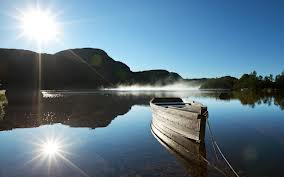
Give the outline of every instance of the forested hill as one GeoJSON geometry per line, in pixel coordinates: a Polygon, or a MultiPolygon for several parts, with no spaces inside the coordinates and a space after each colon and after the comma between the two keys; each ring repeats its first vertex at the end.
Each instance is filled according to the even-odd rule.
{"type": "Polygon", "coordinates": [[[284,71],[280,74],[276,75],[275,77],[271,74],[268,76],[264,76],[258,75],[256,71],[254,71],[249,74],[244,74],[238,79],[234,77],[227,76],[218,78],[208,79],[201,85],[200,89],[220,89],[241,90],[245,89],[254,90],[268,90],[266,89],[273,90],[283,90],[284,88],[284,71]]]}
{"type": "MultiPolygon", "coordinates": [[[[42,89],[89,89],[103,87],[113,87],[122,84],[126,85],[137,84],[163,85],[170,84],[178,81],[190,83],[191,81],[183,79],[179,74],[165,70],[153,70],[137,72],[132,72],[127,65],[119,61],[113,59],[104,51],[100,49],[86,48],[80,49],[72,49],[66,50],[53,54],[39,54],[31,51],[14,49],[0,49],[0,82],[3,88],[17,88],[34,89],[40,87],[42,89]]],[[[197,79],[192,82],[196,85],[200,84],[197,79]]],[[[202,83],[205,80],[201,80],[202,83]]]]}

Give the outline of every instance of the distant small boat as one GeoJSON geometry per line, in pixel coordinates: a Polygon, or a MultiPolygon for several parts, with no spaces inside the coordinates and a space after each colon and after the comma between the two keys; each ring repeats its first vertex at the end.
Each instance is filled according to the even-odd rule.
{"type": "MultiPolygon", "coordinates": [[[[153,98],[150,102],[150,107],[151,107],[153,119],[152,120],[152,124],[162,130],[171,130],[166,132],[173,132],[178,134],[182,136],[196,141],[197,142],[204,142],[206,117],[208,117],[207,107],[200,103],[194,101],[186,103],[185,104],[181,98],[153,98]]],[[[172,133],[167,136],[174,136],[172,133]]]]}

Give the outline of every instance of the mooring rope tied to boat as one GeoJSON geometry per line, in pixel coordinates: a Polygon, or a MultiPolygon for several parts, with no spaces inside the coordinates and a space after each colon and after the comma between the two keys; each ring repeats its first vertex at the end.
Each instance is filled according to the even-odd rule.
{"type": "Polygon", "coordinates": [[[218,151],[221,155],[225,161],[226,163],[233,172],[237,177],[240,177],[237,172],[236,172],[232,166],[226,158],[222,151],[221,150],[218,144],[217,143],[217,142],[214,137],[211,129],[211,126],[210,126],[208,118],[207,117],[207,121],[206,121],[208,126],[210,137],[211,135],[211,139],[213,142],[213,147],[215,152],[214,143],[218,151]]]}
{"type": "MultiPolygon", "coordinates": [[[[219,161],[218,155],[215,148],[214,143],[213,134],[210,130],[210,128],[208,125],[210,136],[211,134],[210,138],[212,143],[212,145],[217,162],[218,161],[219,161]]],[[[208,117],[207,115],[207,120],[206,120],[208,123],[208,117]]]]}
{"type": "Polygon", "coordinates": [[[214,168],[225,176],[226,176],[225,172],[224,172],[215,165],[209,162],[204,156],[200,155],[200,156],[206,163],[214,168]]]}

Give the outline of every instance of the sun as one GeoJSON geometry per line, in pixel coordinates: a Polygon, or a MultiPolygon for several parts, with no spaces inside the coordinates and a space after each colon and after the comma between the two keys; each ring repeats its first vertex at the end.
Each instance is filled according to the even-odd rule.
{"type": "Polygon", "coordinates": [[[54,156],[59,153],[60,153],[61,150],[60,149],[61,147],[59,143],[55,141],[47,140],[49,141],[44,142],[41,146],[41,150],[43,154],[50,156],[54,156]]]}
{"type": "Polygon", "coordinates": [[[37,8],[33,9],[29,9],[23,12],[21,12],[21,16],[19,17],[20,23],[21,35],[31,40],[33,40],[39,42],[45,42],[57,39],[60,31],[58,22],[56,20],[56,16],[51,13],[50,11],[37,8]]]}

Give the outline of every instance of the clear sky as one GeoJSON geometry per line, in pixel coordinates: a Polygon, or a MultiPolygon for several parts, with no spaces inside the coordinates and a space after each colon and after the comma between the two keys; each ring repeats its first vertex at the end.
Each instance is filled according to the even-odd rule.
{"type": "Polygon", "coordinates": [[[150,69],[165,69],[179,73],[185,78],[208,77],[215,77],[225,75],[230,75],[238,77],[242,74],[255,70],[262,75],[281,73],[284,69],[284,0],[179,0],[80,0],[54,0],[50,1],[0,0],[0,48],[18,48],[32,50],[37,50],[35,43],[23,38],[17,38],[19,32],[17,21],[14,17],[29,6],[35,6],[37,1],[43,9],[48,9],[57,14],[56,18],[61,24],[61,34],[57,42],[51,41],[43,47],[42,51],[46,53],[54,53],[69,48],[77,48],[90,47],[104,49],[113,59],[123,61],[134,71],[150,69]]]}

